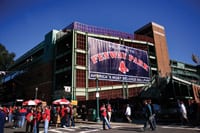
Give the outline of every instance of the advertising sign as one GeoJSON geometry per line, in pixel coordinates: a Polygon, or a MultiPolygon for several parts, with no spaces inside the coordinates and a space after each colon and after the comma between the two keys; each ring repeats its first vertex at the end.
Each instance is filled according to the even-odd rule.
{"type": "Polygon", "coordinates": [[[148,82],[150,78],[149,77],[149,73],[150,69],[148,63],[148,55],[147,51],[142,50],[130,47],[115,43],[98,39],[90,37],[88,37],[88,45],[89,51],[88,49],[89,65],[88,63],[89,69],[89,79],[94,79],[98,78],[98,80],[108,80],[112,81],[129,82],[141,83],[148,82]]]}
{"type": "Polygon", "coordinates": [[[78,105],[78,101],[76,100],[71,100],[71,104],[74,105],[78,105]]]}

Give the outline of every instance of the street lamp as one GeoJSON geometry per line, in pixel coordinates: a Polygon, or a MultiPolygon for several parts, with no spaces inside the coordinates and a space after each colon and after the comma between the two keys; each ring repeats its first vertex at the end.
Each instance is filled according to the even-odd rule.
{"type": "Polygon", "coordinates": [[[35,91],[35,99],[37,99],[37,95],[38,89],[36,86],[35,91]]]}
{"type": "Polygon", "coordinates": [[[99,97],[98,84],[98,73],[96,76],[96,97],[97,107],[97,111],[96,122],[100,122],[99,111],[99,97]]]}

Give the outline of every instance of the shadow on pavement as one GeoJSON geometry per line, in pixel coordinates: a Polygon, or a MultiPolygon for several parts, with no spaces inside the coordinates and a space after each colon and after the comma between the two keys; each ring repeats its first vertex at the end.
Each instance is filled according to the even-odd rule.
{"type": "Polygon", "coordinates": [[[143,132],[142,129],[137,127],[138,128],[130,127],[121,127],[117,129],[122,131],[123,132],[127,132],[125,131],[129,132],[132,131],[139,132],[143,132]]]}

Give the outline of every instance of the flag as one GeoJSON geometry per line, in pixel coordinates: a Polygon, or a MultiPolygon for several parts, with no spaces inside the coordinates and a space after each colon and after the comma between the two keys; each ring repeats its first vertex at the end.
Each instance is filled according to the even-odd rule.
{"type": "Polygon", "coordinates": [[[196,55],[192,54],[192,59],[195,63],[199,64],[200,62],[200,60],[196,55]]]}

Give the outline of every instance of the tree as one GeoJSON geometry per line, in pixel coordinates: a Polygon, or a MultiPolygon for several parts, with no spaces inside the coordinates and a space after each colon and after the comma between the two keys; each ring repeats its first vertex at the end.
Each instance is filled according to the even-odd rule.
{"type": "Polygon", "coordinates": [[[6,71],[8,70],[9,66],[13,64],[14,62],[14,57],[16,56],[15,53],[11,52],[10,54],[3,44],[0,43],[0,70],[1,72],[6,71]]]}

